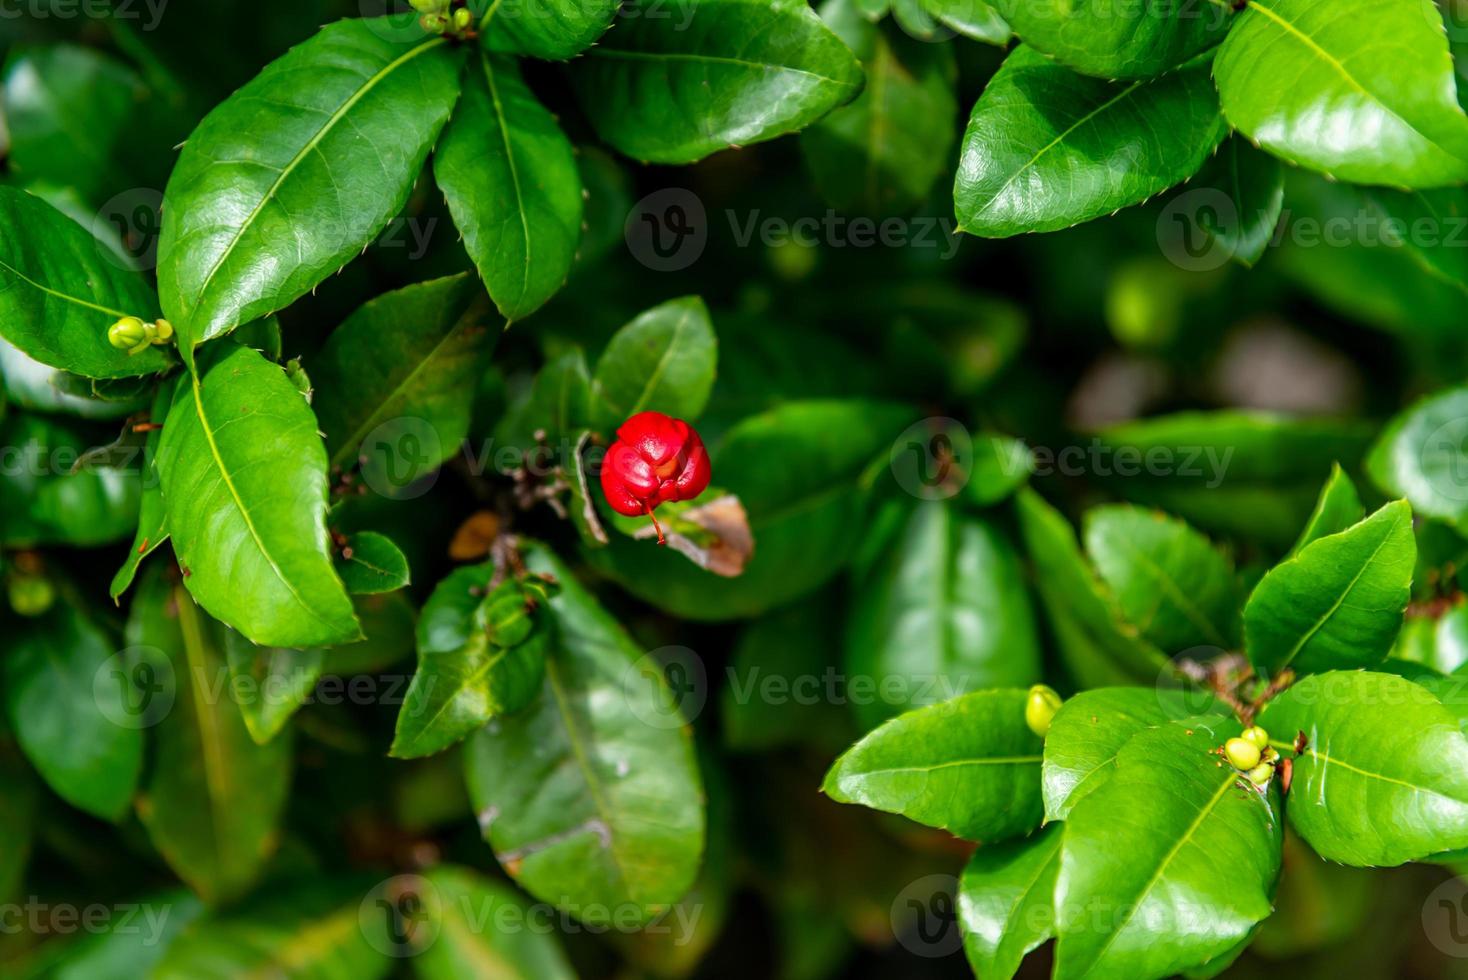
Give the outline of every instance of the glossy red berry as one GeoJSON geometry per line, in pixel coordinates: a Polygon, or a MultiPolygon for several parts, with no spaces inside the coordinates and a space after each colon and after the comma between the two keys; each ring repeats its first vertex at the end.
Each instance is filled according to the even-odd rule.
{"type": "Polygon", "coordinates": [[[708,487],[712,475],[707,452],[699,435],[686,422],[649,410],[632,416],[619,427],[616,440],[607,452],[601,471],[602,489],[613,510],[627,516],[650,515],[662,503],[694,499],[708,487]]]}

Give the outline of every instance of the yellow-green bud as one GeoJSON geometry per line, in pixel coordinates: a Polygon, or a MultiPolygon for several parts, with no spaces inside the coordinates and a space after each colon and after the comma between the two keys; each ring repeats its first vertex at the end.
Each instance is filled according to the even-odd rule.
{"type": "Polygon", "coordinates": [[[473,18],[471,12],[466,8],[459,8],[453,12],[453,25],[455,30],[459,32],[465,31],[470,27],[473,18]]]}
{"type": "Polygon", "coordinates": [[[439,12],[447,8],[448,4],[448,0],[410,0],[411,6],[420,13],[427,14],[439,12]]]}
{"type": "Polygon", "coordinates": [[[133,348],[148,341],[150,336],[148,325],[138,317],[132,316],[126,316],[116,321],[108,330],[108,341],[113,347],[124,350],[133,348]]]}
{"type": "Polygon", "coordinates": [[[8,599],[13,610],[20,615],[28,617],[40,616],[50,609],[55,599],[55,591],[51,582],[42,575],[21,575],[13,576],[8,583],[8,599]]]}
{"type": "Polygon", "coordinates": [[[1269,735],[1267,731],[1261,727],[1256,725],[1247,729],[1242,733],[1241,737],[1250,742],[1262,751],[1268,747],[1269,743],[1269,735]]]}
{"type": "Polygon", "coordinates": [[[1225,745],[1225,755],[1232,766],[1239,770],[1251,770],[1260,764],[1261,754],[1259,747],[1252,742],[1242,738],[1230,738],[1225,745]]]}
{"type": "Polygon", "coordinates": [[[445,15],[438,13],[427,13],[421,19],[421,24],[426,31],[436,34],[443,34],[447,29],[449,25],[449,20],[445,15]]]}
{"type": "Polygon", "coordinates": [[[161,344],[173,338],[174,334],[174,329],[169,321],[160,317],[153,325],[154,331],[150,339],[155,344],[161,344]]]}
{"type": "Polygon", "coordinates": [[[1025,710],[1026,723],[1035,734],[1043,738],[1048,732],[1055,714],[1062,704],[1062,700],[1056,691],[1045,685],[1034,685],[1029,690],[1025,710]]]}
{"type": "Polygon", "coordinates": [[[1247,777],[1252,784],[1261,788],[1267,786],[1274,774],[1274,766],[1267,763],[1263,763],[1251,768],[1247,773],[1247,777]]]}

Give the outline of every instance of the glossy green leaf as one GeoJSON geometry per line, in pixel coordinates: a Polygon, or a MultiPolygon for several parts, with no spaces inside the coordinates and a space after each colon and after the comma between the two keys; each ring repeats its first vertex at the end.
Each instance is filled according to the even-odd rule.
{"type": "Polygon", "coordinates": [[[360,463],[366,483],[379,492],[405,487],[456,453],[469,431],[472,393],[497,337],[485,324],[489,305],[472,277],[462,274],[411,285],[379,296],[360,307],[332,333],[308,367],[317,391],[313,400],[332,465],[347,468],[360,463]]]}
{"type": "Polygon", "coordinates": [[[1468,118],[1457,102],[1455,78],[1440,15],[1431,0],[1349,0],[1326,7],[1307,0],[1256,0],[1242,12],[1219,50],[1214,71],[1224,111],[1230,123],[1257,144],[1288,161],[1352,182],[1405,187],[1441,186],[1468,180],[1468,118]]]}
{"type": "Polygon", "coordinates": [[[169,865],[199,896],[212,903],[238,897],[252,886],[276,845],[279,821],[289,790],[292,758],[291,739],[286,734],[262,746],[255,743],[232,693],[225,649],[227,630],[197,607],[181,584],[173,584],[162,566],[153,565],[141,581],[131,607],[127,631],[128,644],[161,652],[154,698],[164,698],[162,717],[150,731],[154,759],[138,801],[138,813],[155,846],[169,865]]]}
{"type": "Polygon", "coordinates": [[[1291,551],[1292,555],[1319,538],[1344,531],[1360,521],[1366,515],[1354,483],[1338,464],[1333,464],[1330,476],[1300,537],[1291,551]]]}
{"type": "Polygon", "coordinates": [[[1241,601],[1231,560],[1202,535],[1175,517],[1126,505],[1098,507],[1086,513],[1084,536],[1087,552],[1110,591],[1125,621],[1136,627],[1145,638],[1172,655],[1202,644],[1227,650],[1237,645],[1241,601]]]}
{"type": "Polygon", "coordinates": [[[868,678],[878,691],[878,696],[853,707],[864,729],[869,729],[902,712],[982,688],[1027,686],[1040,679],[1040,652],[1033,613],[1017,554],[1005,535],[993,523],[963,514],[946,501],[930,501],[916,506],[874,569],[856,588],[845,632],[845,668],[849,678],[868,678]]]}
{"type": "Polygon", "coordinates": [[[946,27],[970,39],[999,46],[1006,46],[1012,37],[1012,29],[993,6],[983,0],[923,0],[924,9],[946,27]]]}
{"type": "Polygon", "coordinates": [[[1283,167],[1279,159],[1256,148],[1241,136],[1233,134],[1182,193],[1213,192],[1223,196],[1206,199],[1194,194],[1199,205],[1193,212],[1194,219],[1226,255],[1249,269],[1260,260],[1271,243],[1282,214],[1285,195],[1283,167]]]}
{"type": "Polygon", "coordinates": [[[1174,68],[1218,42],[1230,28],[1232,10],[1224,5],[1130,3],[1126,0],[1097,0],[1091,3],[1074,4],[1056,0],[993,0],[995,8],[1030,47],[1081,73],[1105,79],[1148,79],[1174,68]]]}
{"type": "Polygon", "coordinates": [[[460,63],[444,38],[402,29],[390,18],[338,20],[275,61],[207,116],[186,142],[165,191],[158,271],[160,297],[184,351],[291,303],[354,257],[399,213],[457,97],[460,63]]]}
{"type": "Polygon", "coordinates": [[[700,297],[692,296],[669,301],[642,313],[613,335],[598,362],[592,380],[593,425],[609,435],[625,420],[642,411],[652,410],[693,423],[705,408],[713,385],[717,362],[717,342],[706,305],[700,297]]]}
{"type": "MultiPolygon", "coordinates": [[[[555,61],[567,60],[590,48],[612,25],[620,6],[615,0],[591,0],[585,3],[574,0],[501,0],[491,4],[485,23],[481,27],[484,45],[491,50],[555,61]]],[[[668,8],[660,14],[681,21],[687,16],[678,8],[668,8]]]]}
{"type": "Polygon", "coordinates": [[[406,557],[394,542],[384,535],[373,532],[359,532],[348,537],[337,558],[336,567],[348,592],[354,595],[378,594],[403,588],[410,584],[410,571],[406,557]]]}
{"type": "MultiPolygon", "coordinates": [[[[86,419],[121,419],[136,408],[136,404],[98,397],[88,390],[95,380],[69,374],[33,359],[0,337],[0,378],[7,400],[14,408],[86,419]]],[[[124,379],[130,382],[148,379],[124,379]]]]}
{"type": "Polygon", "coordinates": [[[492,719],[522,710],[540,694],[545,680],[549,625],[537,622],[528,638],[508,646],[496,642],[496,625],[487,617],[492,600],[504,595],[503,586],[490,593],[488,586],[496,573],[493,562],[456,569],[437,585],[421,613],[417,631],[418,667],[399,712],[391,754],[398,758],[414,758],[436,753],[472,734],[492,719]]]}
{"type": "Polygon", "coordinates": [[[1114,771],[1118,753],[1139,731],[1162,724],[1181,716],[1164,703],[1163,692],[1155,688],[1109,687],[1085,691],[1067,700],[1056,714],[1045,739],[1042,779],[1046,821],[1064,820],[1078,801],[1101,785],[1114,771]]]}
{"type": "Polygon", "coordinates": [[[252,738],[258,745],[265,745],[277,736],[310,695],[326,666],[327,652],[317,649],[304,650],[257,646],[235,631],[223,631],[223,648],[229,670],[233,695],[252,738]]]}
{"type": "Polygon", "coordinates": [[[23,752],[47,784],[68,803],[105,820],[118,821],[129,807],[142,769],[143,740],[140,728],[128,725],[129,692],[121,663],[111,660],[118,645],[76,606],[76,595],[59,596],[49,610],[40,616],[10,621],[6,654],[0,661],[4,705],[10,726],[23,752]]]}
{"type": "Polygon", "coordinates": [[[1054,901],[1060,913],[1054,975],[1059,980],[1081,977],[1163,977],[1200,965],[1235,948],[1272,909],[1271,898],[1280,867],[1283,829],[1277,793],[1263,794],[1244,784],[1238,771],[1219,763],[1216,748],[1240,730],[1236,722],[1222,721],[1216,726],[1165,725],[1139,733],[1119,752],[1113,776],[1075,805],[1066,819],[1054,901]]]}
{"type": "Polygon", "coordinates": [[[1367,469],[1374,482],[1388,493],[1405,497],[1416,513],[1457,523],[1468,519],[1468,454],[1464,447],[1468,434],[1468,388],[1454,388],[1424,398],[1392,419],[1382,431],[1367,458],[1367,469]]]}
{"type": "Polygon", "coordinates": [[[997,689],[971,693],[901,715],[874,730],[839,758],[826,775],[822,791],[837,802],[858,804],[897,814],[970,840],[988,843],[1027,833],[1040,825],[1043,813],[1040,785],[1041,741],[1025,723],[1025,690],[997,689]]]}
{"type": "Polygon", "coordinates": [[[823,24],[803,0],[702,0],[680,20],[655,9],[656,0],[634,0],[622,7],[623,22],[573,66],[573,80],[586,112],[601,139],[634,159],[663,163],[691,163],[727,147],[748,145],[799,130],[859,95],[863,82],[861,68],[849,50],[823,24]]]}
{"type": "Polygon", "coordinates": [[[954,195],[960,229],[984,237],[1004,237],[1028,231],[1049,231],[1068,227],[1141,202],[1195,174],[1227,134],[1204,58],[1159,78],[1132,82],[1109,82],[1075,74],[1026,45],[1013,50],[975,104],[964,138],[954,195]]]}
{"type": "Polygon", "coordinates": [[[1015,975],[1024,956],[1054,935],[1053,892],[1058,871],[1062,835],[1060,827],[1050,826],[1027,838],[977,848],[962,873],[958,895],[958,920],[963,932],[965,954],[975,975],[986,980],[1008,980],[1015,975]]]}
{"type": "Polygon", "coordinates": [[[1016,497],[1020,525],[1027,552],[1035,568],[1035,580],[1059,644],[1062,661],[1085,687],[1154,681],[1167,662],[1167,656],[1140,635],[1139,630],[1119,619],[1114,602],[1080,549],[1073,529],[1062,515],[1031,490],[1024,489],[1016,497]]]}
{"type": "Polygon", "coordinates": [[[137,525],[142,482],[135,468],[85,467],[73,471],[84,453],[93,447],[85,429],[55,419],[12,413],[0,423],[0,444],[11,448],[12,455],[0,475],[0,543],[13,548],[58,544],[92,547],[124,539],[137,525]]]}
{"type": "Polygon", "coordinates": [[[434,175],[467,248],[503,318],[517,321],[533,313],[561,288],[570,272],[581,235],[583,193],[572,146],[555,119],[524,84],[515,59],[481,53],[471,63],[463,95],[434,155],[434,175]]]}
{"type": "Polygon", "coordinates": [[[1101,445],[1097,474],[1127,500],[1156,506],[1210,532],[1262,541],[1285,551],[1298,536],[1317,499],[1321,477],[1336,462],[1352,466],[1359,458],[1374,430],[1358,422],[1323,418],[1297,418],[1271,412],[1231,411],[1177,413],[1112,426],[1098,433],[1101,445]]]}
{"type": "Polygon", "coordinates": [[[1421,663],[1442,674],[1452,675],[1468,663],[1468,606],[1457,604],[1436,618],[1408,618],[1391,654],[1393,658],[1421,663]],[[1410,642],[1409,636],[1415,633],[1417,642],[1410,642]]]}
{"type": "Polygon", "coordinates": [[[327,504],[327,460],[310,407],[281,370],[252,349],[221,343],[200,356],[198,374],[185,381],[165,423],[157,459],[171,537],[190,592],[208,612],[261,645],[288,647],[326,646],[358,639],[360,632],[348,596],[333,567],[325,519],[327,504]]]}
{"type": "Polygon", "coordinates": [[[822,18],[860,59],[869,81],[859,98],[815,123],[801,137],[801,148],[823,197],[837,210],[877,217],[907,212],[923,202],[941,174],[949,168],[958,108],[955,91],[957,68],[950,46],[924,43],[866,21],[848,0],[833,0],[821,8],[822,18]]]}
{"type": "Polygon", "coordinates": [[[466,752],[467,779],[481,827],[504,869],[530,893],[589,920],[616,914],[619,922],[646,921],[682,896],[695,879],[705,839],[701,784],[677,697],[617,622],[572,577],[570,571],[542,547],[526,556],[531,570],[556,577],[563,590],[546,605],[556,630],[542,696],[524,712],[492,722],[472,738],[466,752]]]}
{"type": "Polygon", "coordinates": [[[1408,600],[1416,553],[1410,505],[1398,500],[1343,532],[1320,538],[1268,573],[1256,587],[1245,609],[1246,652],[1256,668],[1272,677],[1288,667],[1300,674],[1340,668],[1370,666],[1385,658],[1400,627],[1408,600]]]}
{"type": "Polygon", "coordinates": [[[1295,757],[1287,811],[1292,827],[1325,859],[1355,866],[1392,866],[1468,845],[1468,743],[1455,717],[1426,690],[1402,678],[1383,673],[1334,671],[1304,678],[1268,705],[1259,718],[1280,752],[1289,752],[1298,732],[1308,739],[1304,752],[1295,757]]]}
{"type": "Polygon", "coordinates": [[[408,956],[415,950],[409,941],[423,925],[417,918],[423,904],[409,905],[403,896],[372,886],[372,878],[333,878],[316,876],[282,883],[243,904],[199,919],[174,940],[150,976],[159,980],[224,980],[231,977],[353,978],[357,980],[376,980],[391,972],[394,956],[408,956]]]}
{"type": "Polygon", "coordinates": [[[8,187],[0,187],[0,336],[33,359],[47,365],[91,378],[117,378],[144,375],[160,371],[176,361],[163,347],[152,346],[134,356],[111,346],[106,336],[109,326],[123,316],[136,316],[152,322],[158,315],[158,301],[143,277],[122,262],[85,229],[39,197],[8,187]]]}
{"type": "Polygon", "coordinates": [[[156,391],[148,418],[148,423],[159,426],[147,432],[141,461],[142,475],[137,528],[132,545],[123,564],[114,575],[109,588],[109,594],[116,603],[131,585],[141,562],[168,538],[167,515],[155,462],[163,424],[175,399],[178,383],[164,382],[156,391]]]}
{"type": "Polygon", "coordinates": [[[808,594],[837,574],[855,551],[861,535],[852,533],[866,514],[869,485],[864,473],[877,461],[884,465],[891,443],[913,419],[913,411],[899,404],[855,400],[790,401],[771,411],[745,418],[712,450],[714,479],[742,501],[754,541],[754,555],[737,579],[690,571],[685,557],[649,542],[615,538],[609,547],[588,553],[592,564],[611,573],[625,589],[678,616],[698,620],[722,620],[756,615],[808,594]]]}
{"type": "Polygon", "coordinates": [[[576,975],[560,945],[555,931],[535,927],[535,913],[515,891],[467,869],[444,865],[431,869],[424,877],[437,894],[428,909],[437,913],[435,939],[413,958],[413,975],[424,980],[456,980],[469,976],[494,977],[498,980],[575,980],[576,975]]]}

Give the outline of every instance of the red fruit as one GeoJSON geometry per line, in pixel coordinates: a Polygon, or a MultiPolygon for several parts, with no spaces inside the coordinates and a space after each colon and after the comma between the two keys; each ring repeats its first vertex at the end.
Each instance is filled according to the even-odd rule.
{"type": "MultiPolygon", "coordinates": [[[[616,440],[607,452],[601,471],[601,483],[607,501],[616,512],[627,516],[652,515],[655,508],[666,502],[694,499],[707,488],[711,477],[710,462],[701,438],[686,422],[656,412],[648,411],[632,416],[619,427],[616,440]]],[[[660,525],[653,516],[660,543],[664,541],[660,525]]]]}

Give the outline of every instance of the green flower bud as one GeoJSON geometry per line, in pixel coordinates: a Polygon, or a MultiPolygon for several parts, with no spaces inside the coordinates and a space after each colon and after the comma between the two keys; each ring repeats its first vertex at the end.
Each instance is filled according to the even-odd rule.
{"type": "Polygon", "coordinates": [[[162,344],[172,339],[174,335],[174,329],[169,321],[160,317],[153,325],[154,329],[151,338],[153,344],[162,344]]]}
{"type": "Polygon", "coordinates": [[[455,30],[462,33],[468,29],[472,23],[473,17],[470,11],[466,8],[459,8],[453,12],[453,25],[455,30]]]}
{"type": "Polygon", "coordinates": [[[1027,724],[1034,733],[1042,738],[1048,733],[1054,716],[1062,703],[1060,696],[1051,688],[1045,685],[1034,685],[1029,690],[1025,711],[1025,719],[1027,724]]]}
{"type": "Polygon", "coordinates": [[[8,582],[8,596],[10,604],[14,611],[20,615],[28,617],[40,616],[50,609],[55,599],[55,588],[48,579],[39,575],[14,575],[8,582]]]}
{"type": "Polygon", "coordinates": [[[528,639],[536,626],[527,607],[525,596],[516,582],[502,584],[487,598],[484,613],[486,627],[492,644],[502,649],[516,646],[528,639]]]}
{"type": "Polygon", "coordinates": [[[1250,782],[1254,785],[1262,788],[1268,785],[1274,774],[1274,766],[1267,763],[1262,763],[1248,770],[1246,775],[1250,782]]]}
{"type": "Polygon", "coordinates": [[[134,348],[141,344],[145,344],[150,338],[149,327],[140,318],[133,316],[126,316],[113,323],[108,331],[108,341],[114,348],[126,350],[134,348]]]}
{"type": "Polygon", "coordinates": [[[1269,747],[1269,736],[1267,731],[1261,727],[1256,725],[1247,729],[1242,733],[1241,737],[1250,742],[1262,751],[1269,747]]]}
{"type": "Polygon", "coordinates": [[[424,29],[430,33],[439,34],[445,33],[449,25],[449,20],[445,15],[438,13],[427,13],[421,19],[421,24],[424,29]]]}
{"type": "Polygon", "coordinates": [[[1230,738],[1225,745],[1225,755],[1232,766],[1241,771],[1253,769],[1260,764],[1261,754],[1260,749],[1254,743],[1243,738],[1230,738]]]}
{"type": "Polygon", "coordinates": [[[411,6],[421,14],[430,14],[440,12],[448,7],[448,0],[410,0],[411,6]]]}

